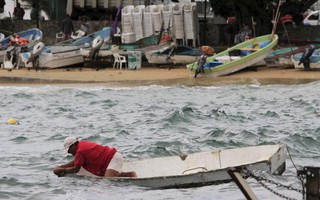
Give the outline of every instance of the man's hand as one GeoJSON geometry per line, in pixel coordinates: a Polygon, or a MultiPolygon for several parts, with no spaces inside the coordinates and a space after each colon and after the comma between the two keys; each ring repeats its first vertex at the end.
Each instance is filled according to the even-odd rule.
{"type": "Polygon", "coordinates": [[[57,167],[53,170],[54,174],[55,174],[59,177],[61,177],[65,175],[66,173],[65,168],[61,167],[57,167]]]}

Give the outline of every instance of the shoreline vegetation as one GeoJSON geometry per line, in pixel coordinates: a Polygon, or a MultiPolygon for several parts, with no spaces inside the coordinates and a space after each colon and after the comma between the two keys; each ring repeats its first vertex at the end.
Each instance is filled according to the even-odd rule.
{"type": "Polygon", "coordinates": [[[66,85],[71,86],[84,85],[88,86],[93,85],[116,87],[146,86],[151,85],[174,86],[178,85],[189,86],[215,86],[234,85],[257,84],[261,85],[276,84],[302,84],[320,80],[320,71],[315,70],[311,71],[304,71],[300,69],[287,68],[283,67],[272,68],[264,66],[246,69],[227,76],[208,78],[193,78],[189,73],[185,66],[176,66],[170,69],[169,68],[149,67],[142,67],[142,69],[136,70],[131,70],[123,69],[121,70],[109,68],[101,69],[97,71],[95,68],[78,68],[56,69],[43,69],[36,71],[23,68],[21,69],[9,71],[2,69],[0,71],[0,83],[2,86],[29,85],[66,85]]]}

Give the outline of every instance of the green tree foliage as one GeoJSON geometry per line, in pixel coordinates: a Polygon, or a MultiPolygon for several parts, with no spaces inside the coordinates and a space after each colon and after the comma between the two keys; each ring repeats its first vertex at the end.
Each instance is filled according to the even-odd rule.
{"type": "MultiPolygon", "coordinates": [[[[252,17],[257,24],[255,26],[257,34],[263,34],[270,33],[272,29],[272,20],[275,14],[279,0],[210,0],[211,5],[215,14],[220,15],[225,18],[232,16],[236,16],[238,25],[245,23],[252,25],[252,17]]],[[[293,16],[297,23],[301,22],[302,13],[306,11],[314,3],[318,0],[287,0],[283,2],[280,8],[280,13],[282,17],[287,14],[291,14],[293,16]]]]}

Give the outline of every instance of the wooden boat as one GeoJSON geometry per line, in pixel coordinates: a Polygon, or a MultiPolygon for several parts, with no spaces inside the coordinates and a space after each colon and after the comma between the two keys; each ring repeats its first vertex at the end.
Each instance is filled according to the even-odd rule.
{"type": "MultiPolygon", "coordinates": [[[[311,57],[310,58],[310,69],[320,69],[320,49],[316,49],[313,53],[311,57]]],[[[298,53],[300,54],[296,54],[291,57],[293,64],[294,62],[294,67],[297,69],[304,69],[304,65],[302,63],[299,65],[301,57],[303,56],[303,53],[298,53]]]]}
{"type": "MultiPolygon", "coordinates": [[[[277,144],[275,145],[267,145],[255,146],[233,149],[227,149],[216,151],[203,152],[169,157],[164,157],[135,161],[125,162],[123,166],[123,171],[134,171],[137,173],[137,177],[133,178],[111,178],[114,180],[123,181],[127,181],[134,184],[145,187],[158,188],[180,188],[195,187],[222,183],[232,181],[227,171],[232,168],[245,168],[251,171],[254,170],[264,171],[273,174],[280,175],[285,171],[286,153],[286,145],[282,144],[277,144]]],[[[81,168],[78,175],[87,176],[96,176],[81,168]]]]}
{"type": "Polygon", "coordinates": [[[291,56],[295,54],[300,53],[304,51],[305,47],[287,47],[289,48],[284,48],[278,49],[271,51],[269,55],[264,59],[266,64],[268,67],[287,66],[294,66],[294,65],[291,59],[291,56]]]}
{"type": "Polygon", "coordinates": [[[21,51],[21,48],[27,49],[31,49],[35,45],[42,40],[43,36],[43,34],[41,30],[36,28],[31,28],[33,29],[28,29],[28,30],[16,33],[13,35],[18,35],[19,37],[24,38],[28,40],[28,44],[23,45],[19,46],[15,46],[14,48],[10,48],[13,46],[8,46],[10,42],[10,38],[12,35],[9,36],[0,41],[0,47],[1,45],[0,54],[0,63],[2,63],[6,60],[5,56],[7,56],[7,53],[8,47],[10,51],[14,51],[14,53],[18,55],[21,51]]]}
{"type": "Polygon", "coordinates": [[[146,57],[149,63],[152,64],[162,65],[165,64],[187,64],[193,62],[197,59],[197,57],[201,55],[201,51],[197,49],[195,49],[182,45],[169,45],[171,46],[166,46],[158,51],[150,52],[146,52],[146,57]]]}
{"type": "Polygon", "coordinates": [[[76,45],[62,45],[46,46],[41,42],[34,46],[34,50],[30,52],[20,53],[20,60],[24,65],[24,67],[29,68],[33,68],[37,69],[40,68],[58,68],[70,66],[75,65],[80,65],[84,63],[83,57],[80,53],[80,47],[76,45]]]}
{"type": "MultiPolygon", "coordinates": [[[[199,76],[206,77],[214,77],[227,75],[238,71],[245,68],[253,65],[259,62],[265,58],[269,54],[272,49],[278,42],[278,36],[274,35],[272,39],[271,34],[254,38],[234,46],[224,51],[213,56],[207,58],[207,61],[204,67],[204,73],[200,73],[199,76]]],[[[190,71],[190,75],[194,76],[198,67],[198,61],[187,65],[187,69],[190,71]]]]}

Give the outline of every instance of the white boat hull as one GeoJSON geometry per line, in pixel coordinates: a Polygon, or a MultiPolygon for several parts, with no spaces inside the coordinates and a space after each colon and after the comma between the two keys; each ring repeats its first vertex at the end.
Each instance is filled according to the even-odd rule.
{"type": "Polygon", "coordinates": [[[171,64],[173,63],[171,59],[166,55],[150,54],[145,54],[148,61],[148,63],[153,64],[171,64]]]}
{"type": "Polygon", "coordinates": [[[160,64],[158,65],[164,64],[162,65],[169,64],[188,64],[196,61],[199,56],[200,55],[184,55],[174,54],[174,53],[170,55],[160,53],[170,48],[171,49],[174,44],[175,46],[174,42],[173,44],[168,44],[162,47],[155,51],[147,51],[145,54],[147,59],[150,64],[160,64]]]}
{"type": "Polygon", "coordinates": [[[146,56],[148,60],[148,63],[153,64],[163,65],[170,64],[181,64],[183,65],[188,64],[194,62],[195,62],[198,57],[198,56],[177,55],[169,56],[165,55],[161,55],[154,54],[146,56]]]}
{"type": "MultiPolygon", "coordinates": [[[[63,67],[80,64],[84,63],[84,61],[83,57],[80,53],[80,49],[76,46],[49,46],[49,51],[45,52],[45,51],[40,54],[39,59],[39,68],[58,68],[63,67]]],[[[26,64],[25,65],[26,68],[31,68],[33,67],[32,63],[28,62],[30,63],[26,64]]]]}
{"type": "Polygon", "coordinates": [[[196,61],[199,56],[195,56],[181,55],[173,55],[175,56],[171,56],[170,58],[174,64],[181,64],[185,65],[196,61]]]}
{"type": "Polygon", "coordinates": [[[45,57],[44,58],[39,60],[39,67],[42,68],[57,68],[69,66],[83,63],[84,62],[83,57],[80,53],[70,53],[68,54],[50,54],[45,57]]]}
{"type": "MultiPolygon", "coordinates": [[[[140,186],[155,188],[180,188],[202,186],[222,183],[231,181],[231,177],[229,176],[227,171],[232,168],[245,168],[250,171],[255,170],[264,171],[273,174],[281,175],[285,169],[286,153],[286,145],[281,144],[277,145],[266,145],[249,147],[234,149],[229,149],[212,152],[204,152],[185,155],[157,158],[138,161],[124,162],[123,171],[135,171],[138,177],[134,178],[113,178],[114,180],[127,181],[140,186]]],[[[79,175],[94,176],[82,168],[79,173],[79,175]]]]}

